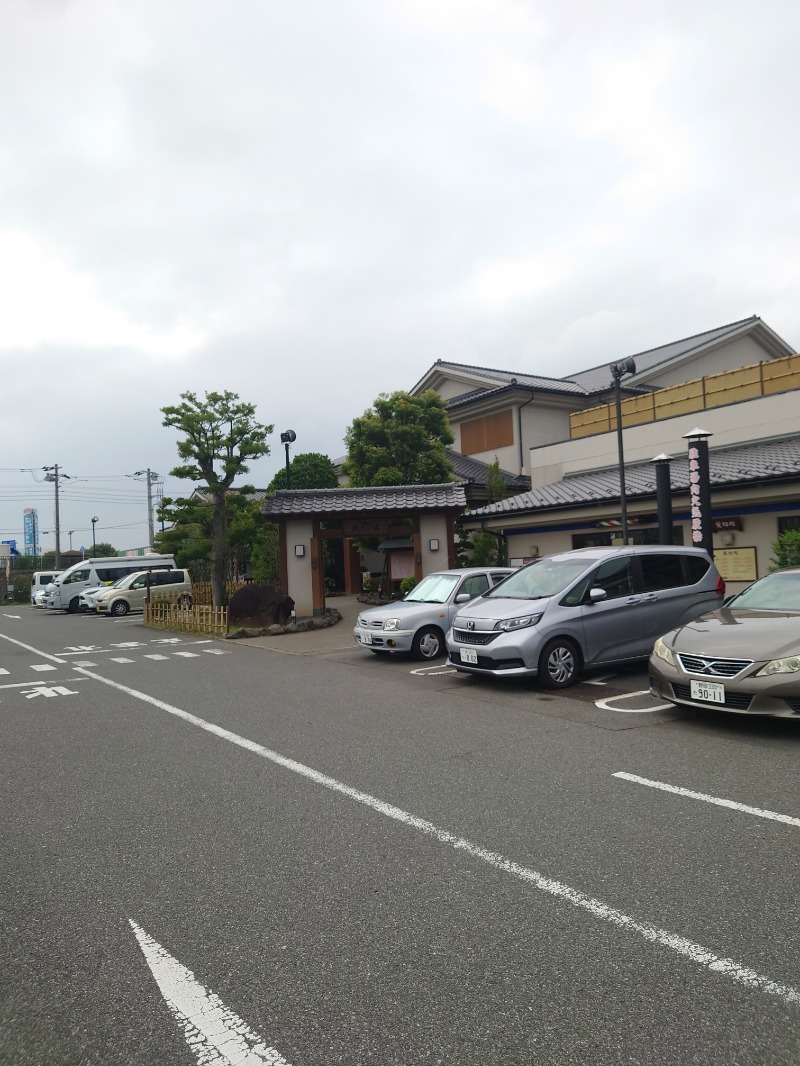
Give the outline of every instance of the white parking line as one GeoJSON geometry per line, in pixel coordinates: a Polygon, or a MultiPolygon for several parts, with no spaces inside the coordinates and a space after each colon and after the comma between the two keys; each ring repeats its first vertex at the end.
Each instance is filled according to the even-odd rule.
{"type": "Polygon", "coordinates": [[[694,799],[741,812],[795,826],[800,828],[800,818],[782,814],[698,792],[624,772],[616,772],[611,776],[688,798],[694,799]]]}
{"type": "Polygon", "coordinates": [[[774,980],[686,938],[620,912],[602,901],[483,847],[369,794],[360,791],[297,761],[282,755],[242,736],[147,694],[81,668],[79,672],[145,703],[158,708],[192,725],[365,806],[372,810],[459,852],[464,853],[547,894],[584,911],[596,918],[665,948],[714,974],[720,974],[741,985],[779,998],[800,1007],[800,989],[774,980]]]}
{"type": "Polygon", "coordinates": [[[170,954],[135,922],[128,919],[157,984],[171,1012],[183,1029],[185,1037],[197,1061],[220,1066],[290,1066],[277,1050],[266,1045],[261,1038],[212,991],[200,984],[195,975],[170,954]]]}
{"type": "Polygon", "coordinates": [[[670,703],[666,704],[658,704],[654,707],[640,708],[627,708],[611,706],[615,701],[631,699],[637,697],[646,696],[650,695],[649,690],[642,690],[611,697],[604,699],[595,701],[595,706],[601,709],[605,709],[620,713],[653,713],[657,711],[664,710],[673,709],[674,705],[670,703]]]}

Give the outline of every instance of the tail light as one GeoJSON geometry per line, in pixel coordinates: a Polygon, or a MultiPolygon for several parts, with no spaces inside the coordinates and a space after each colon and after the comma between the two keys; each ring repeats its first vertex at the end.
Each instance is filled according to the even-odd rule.
{"type": "Polygon", "coordinates": [[[717,582],[716,589],[716,593],[724,598],[726,590],[725,582],[722,576],[720,575],[717,582]]]}

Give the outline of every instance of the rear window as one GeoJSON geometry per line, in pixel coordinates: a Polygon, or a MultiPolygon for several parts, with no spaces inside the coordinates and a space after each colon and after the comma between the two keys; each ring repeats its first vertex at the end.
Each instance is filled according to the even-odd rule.
{"type": "Polygon", "coordinates": [[[639,558],[643,587],[643,591],[656,591],[684,586],[687,582],[684,573],[681,554],[659,554],[642,554],[639,558]]]}
{"type": "Polygon", "coordinates": [[[695,584],[701,580],[707,573],[710,567],[710,560],[700,556],[691,555],[686,560],[689,577],[689,584],[695,584]]]}

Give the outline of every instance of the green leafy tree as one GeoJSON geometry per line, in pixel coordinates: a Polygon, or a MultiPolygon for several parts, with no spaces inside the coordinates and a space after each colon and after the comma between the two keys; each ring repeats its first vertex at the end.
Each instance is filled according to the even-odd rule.
{"type": "Polygon", "coordinates": [[[773,558],[771,560],[770,572],[787,567],[795,567],[800,566],[800,529],[790,529],[783,532],[772,545],[773,558]]]}
{"type": "MultiPolygon", "coordinates": [[[[289,468],[290,489],[334,488],[338,486],[338,478],[334,465],[328,456],[318,453],[299,453],[291,460],[289,468]]],[[[267,491],[271,493],[279,489],[286,489],[286,483],[287,477],[285,468],[281,468],[276,474],[268,487],[267,491]]]]}
{"type": "Polygon", "coordinates": [[[117,550],[113,545],[108,542],[98,542],[90,548],[92,549],[87,548],[85,554],[88,556],[99,557],[108,557],[117,555],[117,550]]]}
{"type": "Polygon", "coordinates": [[[249,471],[248,462],[269,453],[267,438],[273,431],[273,427],[258,423],[255,418],[255,406],[241,401],[237,393],[206,392],[204,401],[191,392],[181,393],[182,404],[162,408],[163,425],[179,430],[184,436],[178,443],[178,454],[185,462],[171,471],[172,476],[205,483],[211,497],[211,549],[210,553],[212,598],[215,607],[226,603],[226,544],[229,515],[229,491],[236,477],[249,471]]]}
{"type": "Polygon", "coordinates": [[[353,421],[345,436],[348,454],[343,468],[353,486],[368,486],[414,484],[437,484],[452,480],[452,468],[445,455],[445,446],[454,441],[443,400],[435,391],[429,390],[417,397],[402,391],[379,395],[373,406],[353,421]]]}

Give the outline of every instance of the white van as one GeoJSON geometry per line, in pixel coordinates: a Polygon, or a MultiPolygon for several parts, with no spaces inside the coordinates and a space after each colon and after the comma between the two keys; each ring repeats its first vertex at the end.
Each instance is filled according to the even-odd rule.
{"type": "Polygon", "coordinates": [[[110,583],[139,571],[173,569],[175,566],[174,555],[151,554],[142,556],[120,556],[97,558],[88,558],[68,568],[55,579],[45,595],[45,605],[48,609],[65,611],[72,613],[80,611],[80,596],[83,591],[110,583]]]}
{"type": "Polygon", "coordinates": [[[189,606],[192,602],[192,585],[189,573],[185,570],[161,570],[156,572],[138,572],[97,593],[94,602],[94,608],[97,613],[108,614],[114,617],[122,617],[133,611],[143,611],[149,593],[151,602],[159,602],[189,606]]]}
{"type": "Polygon", "coordinates": [[[37,603],[35,599],[37,593],[44,590],[57,577],[63,572],[61,571],[52,571],[33,572],[31,579],[31,604],[35,606],[43,606],[43,603],[37,603]]]}

